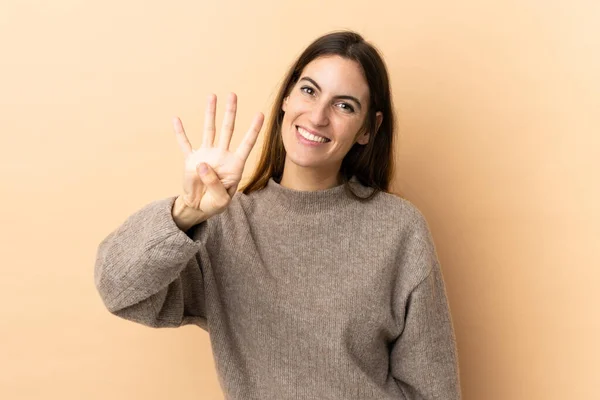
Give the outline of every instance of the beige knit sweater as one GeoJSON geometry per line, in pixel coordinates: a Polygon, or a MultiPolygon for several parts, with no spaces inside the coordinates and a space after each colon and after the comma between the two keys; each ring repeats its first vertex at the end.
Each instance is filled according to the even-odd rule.
{"type": "MultiPolygon", "coordinates": [[[[248,196],[238,191],[226,211],[184,232],[177,228],[170,213],[175,196],[154,201],[133,214],[103,240],[98,249],[95,276],[96,287],[108,310],[120,317],[152,327],[176,327],[187,324],[195,324],[208,331],[221,386],[227,399],[270,400],[303,399],[327,400],[460,399],[460,391],[455,339],[441,270],[426,220],[414,205],[391,194],[379,193],[371,201],[361,202],[347,195],[343,186],[315,192],[302,192],[283,187],[271,179],[267,187],[248,196]]],[[[367,194],[370,190],[353,181],[356,192],[367,194]]]]}

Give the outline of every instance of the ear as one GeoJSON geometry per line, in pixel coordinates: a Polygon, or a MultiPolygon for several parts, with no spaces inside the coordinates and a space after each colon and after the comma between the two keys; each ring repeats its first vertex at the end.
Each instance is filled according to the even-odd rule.
{"type": "Polygon", "coordinates": [[[365,132],[361,134],[356,142],[357,143],[361,145],[365,145],[367,144],[369,140],[369,136],[370,136],[368,131],[365,131],[365,132]]]}
{"type": "Polygon", "coordinates": [[[281,107],[282,111],[286,112],[287,110],[287,104],[289,97],[290,96],[286,96],[284,99],[281,107]]]}
{"type": "MultiPolygon", "coordinates": [[[[370,136],[370,132],[367,131],[360,135],[360,136],[356,142],[362,145],[366,145],[369,141],[370,136]]],[[[377,112],[376,115],[376,129],[374,133],[374,135],[377,133],[380,127],[383,120],[383,116],[382,112],[377,112]]]]}
{"type": "Polygon", "coordinates": [[[376,112],[376,130],[374,134],[375,134],[378,132],[383,120],[383,116],[382,112],[378,112],[380,111],[376,112]]]}

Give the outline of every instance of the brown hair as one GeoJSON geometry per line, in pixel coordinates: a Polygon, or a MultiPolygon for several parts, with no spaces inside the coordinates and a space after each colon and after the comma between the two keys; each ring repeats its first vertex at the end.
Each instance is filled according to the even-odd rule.
{"type": "Polygon", "coordinates": [[[361,67],[369,88],[370,102],[363,129],[368,129],[371,133],[367,145],[354,144],[343,160],[340,169],[340,179],[344,184],[347,191],[359,199],[364,199],[353,192],[348,182],[354,175],[362,185],[375,189],[365,200],[372,198],[379,191],[389,192],[390,182],[393,174],[394,152],[394,118],[388,75],[384,61],[374,46],[366,42],[360,34],[350,31],[337,31],[319,37],[308,46],[291,67],[286,75],[274,102],[260,159],[251,179],[242,190],[245,195],[264,188],[272,176],[278,183],[282,177],[286,153],[280,133],[284,114],[282,107],[282,103],[300,77],[303,70],[310,62],[319,57],[337,55],[357,62],[361,67]],[[382,112],[383,119],[377,131],[376,111],[382,112]]]}

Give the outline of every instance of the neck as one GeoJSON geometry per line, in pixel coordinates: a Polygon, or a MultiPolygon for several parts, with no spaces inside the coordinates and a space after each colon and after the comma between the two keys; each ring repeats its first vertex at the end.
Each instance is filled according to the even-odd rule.
{"type": "Polygon", "coordinates": [[[299,166],[286,161],[283,173],[281,180],[280,185],[287,188],[300,191],[315,191],[329,189],[341,185],[339,177],[339,169],[329,170],[310,168],[299,166]]]}

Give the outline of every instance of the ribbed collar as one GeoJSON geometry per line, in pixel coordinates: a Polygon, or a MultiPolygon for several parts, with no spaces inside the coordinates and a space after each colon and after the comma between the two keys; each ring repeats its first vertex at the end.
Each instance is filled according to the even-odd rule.
{"type": "MultiPolygon", "coordinates": [[[[264,200],[274,207],[281,209],[287,212],[317,213],[344,206],[357,201],[352,195],[347,193],[344,184],[339,185],[328,189],[313,191],[303,191],[287,188],[278,183],[271,176],[266,187],[260,191],[264,200]]],[[[359,196],[364,197],[371,193],[372,189],[364,186],[353,176],[349,183],[351,187],[359,196]]]]}

